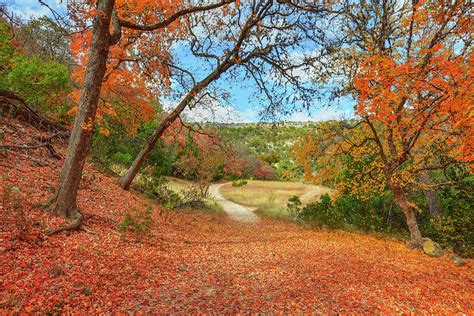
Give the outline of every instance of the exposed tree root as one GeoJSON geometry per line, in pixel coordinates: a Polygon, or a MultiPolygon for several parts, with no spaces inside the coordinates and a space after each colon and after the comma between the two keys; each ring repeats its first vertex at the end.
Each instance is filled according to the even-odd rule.
{"type": "MultiPolygon", "coordinates": [[[[45,233],[47,236],[51,236],[55,234],[59,233],[63,231],[80,230],[93,235],[98,235],[98,233],[88,229],[83,225],[83,219],[86,217],[76,208],[77,217],[72,220],[68,225],[52,229],[46,230],[45,233]]],[[[51,213],[55,213],[56,204],[55,197],[54,197],[40,206],[46,209],[51,213]]]]}
{"type": "Polygon", "coordinates": [[[61,227],[45,231],[46,236],[51,236],[58,233],[63,232],[61,231],[79,230],[83,231],[87,233],[95,235],[100,235],[96,232],[88,229],[83,225],[82,226],[82,221],[76,219],[66,226],[61,227]]]}
{"type": "Polygon", "coordinates": [[[99,235],[97,232],[93,231],[92,231],[88,229],[84,226],[82,225],[80,229],[85,232],[91,234],[95,235],[99,235]]]}
{"type": "Polygon", "coordinates": [[[43,143],[30,145],[4,144],[0,145],[0,147],[4,148],[23,149],[34,149],[42,147],[46,147],[50,153],[52,157],[56,158],[57,159],[62,159],[62,158],[56,151],[50,142],[45,142],[43,143]]]}
{"type": "Polygon", "coordinates": [[[6,113],[11,113],[15,117],[23,121],[27,122],[40,130],[49,131],[63,132],[65,136],[70,134],[69,128],[60,124],[55,122],[48,118],[39,114],[27,105],[26,101],[14,93],[10,91],[4,90],[0,90],[0,108],[6,113]]]}
{"type": "Polygon", "coordinates": [[[63,231],[76,230],[81,228],[82,227],[82,223],[83,217],[82,215],[71,221],[68,225],[53,229],[48,230],[44,233],[48,236],[50,236],[58,233],[63,231]]]}

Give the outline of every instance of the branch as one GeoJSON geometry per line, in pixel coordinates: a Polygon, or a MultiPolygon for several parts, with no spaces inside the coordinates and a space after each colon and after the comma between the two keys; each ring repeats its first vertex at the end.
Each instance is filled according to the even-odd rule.
{"type": "Polygon", "coordinates": [[[189,14],[199,12],[211,10],[232,3],[236,0],[222,0],[222,1],[211,5],[195,7],[182,10],[175,13],[168,18],[160,22],[155,23],[150,25],[137,24],[132,22],[120,19],[119,20],[120,25],[123,27],[136,30],[147,31],[153,31],[157,29],[163,28],[169,25],[181,17],[189,14]]]}

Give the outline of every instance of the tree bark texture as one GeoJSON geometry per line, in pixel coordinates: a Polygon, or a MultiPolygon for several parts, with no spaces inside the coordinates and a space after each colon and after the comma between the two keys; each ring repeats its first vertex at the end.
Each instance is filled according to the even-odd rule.
{"type": "Polygon", "coordinates": [[[115,0],[102,0],[97,3],[97,13],[94,19],[92,34],[92,41],[78,108],[68,146],[67,153],[61,173],[59,184],[51,205],[51,210],[60,217],[80,222],[82,216],[78,209],[76,200],[84,166],[91,142],[94,123],[102,84],[105,73],[110,43],[110,34],[109,32],[110,22],[115,0]]]}

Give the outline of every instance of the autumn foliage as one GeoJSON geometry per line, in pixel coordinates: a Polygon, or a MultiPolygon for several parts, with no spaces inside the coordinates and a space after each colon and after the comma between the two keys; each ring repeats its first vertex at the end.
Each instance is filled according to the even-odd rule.
{"type": "Polygon", "coordinates": [[[416,207],[408,197],[408,189],[431,189],[444,183],[427,183],[420,180],[428,173],[445,169],[459,162],[465,163],[472,171],[473,113],[474,107],[473,92],[472,51],[467,47],[456,45],[471,29],[466,14],[468,4],[461,1],[453,5],[444,4],[437,7],[421,1],[411,9],[411,13],[397,21],[401,27],[410,27],[407,33],[392,44],[374,43],[367,39],[364,43],[366,50],[359,53],[361,61],[353,80],[353,93],[358,98],[355,107],[356,121],[325,124],[314,136],[310,135],[308,140],[297,145],[295,152],[300,164],[304,166],[307,178],[324,177],[334,180],[342,177],[347,180],[338,182],[345,185],[344,192],[366,197],[375,192],[381,192],[388,188],[393,194],[398,206],[406,216],[412,240],[420,244],[421,238],[413,211],[416,207]],[[385,45],[392,45],[388,50],[385,45]],[[315,161],[317,166],[311,166],[315,161]]]}
{"type": "MultiPolygon", "coordinates": [[[[170,85],[170,74],[166,62],[170,59],[169,50],[172,40],[179,38],[184,33],[184,27],[179,19],[161,31],[146,34],[142,31],[124,28],[121,32],[121,41],[110,48],[107,66],[108,70],[104,78],[97,116],[97,122],[102,133],[108,134],[107,120],[115,120],[122,124],[129,132],[134,133],[141,123],[154,119],[154,110],[153,103],[164,91],[160,89],[152,89],[151,85],[159,85],[163,88],[170,85]]],[[[171,3],[167,1],[149,2],[137,1],[132,4],[128,1],[116,1],[115,8],[117,16],[124,19],[132,19],[137,22],[156,23],[163,14],[167,16],[171,15],[183,5],[180,1],[171,3]]],[[[77,104],[80,96],[80,86],[84,79],[85,71],[88,59],[88,52],[92,39],[92,32],[90,28],[73,35],[71,42],[71,51],[77,62],[72,78],[77,82],[77,88],[72,95],[77,104]]],[[[72,3],[70,9],[78,28],[83,28],[95,15],[95,0],[85,4],[72,3]]],[[[75,108],[69,114],[75,114],[75,108]]]]}
{"type": "MultiPolygon", "coordinates": [[[[474,161],[474,87],[471,1],[398,0],[326,1],[320,5],[318,1],[160,0],[86,0],[67,3],[68,19],[40,19],[31,25],[49,25],[46,38],[28,39],[28,28],[0,6],[0,314],[150,313],[171,314],[270,314],[359,313],[364,314],[433,313],[474,314],[473,260],[457,256],[474,254],[472,200],[474,161]],[[307,107],[320,98],[318,84],[334,86],[341,75],[344,83],[330,96],[354,98],[354,118],[313,123],[276,137],[276,124],[260,136],[248,137],[252,129],[198,123],[197,116],[186,122],[182,114],[207,101],[227,100],[227,92],[219,95],[218,79],[253,79],[256,87],[255,101],[266,105],[262,112],[265,118],[307,107]],[[267,218],[261,207],[254,209],[225,197],[220,182],[229,182],[227,190],[248,184],[247,179],[301,181],[331,187],[312,189],[291,198],[261,184],[269,193],[268,204],[290,214],[281,220],[267,218]],[[195,200],[165,185],[171,176],[192,195],[199,191],[195,200]],[[237,213],[254,216],[258,221],[235,223],[232,218],[237,213]],[[75,119],[71,129],[58,123],[65,112],[75,119]],[[44,114],[51,115],[48,126],[29,124],[44,114]],[[51,51],[49,36],[63,38],[51,51]],[[170,109],[159,105],[171,100],[178,105],[170,109]],[[121,186],[115,182],[122,172],[121,186]],[[429,243],[434,252],[422,248],[429,243]]],[[[242,190],[242,200],[253,198],[242,190]]],[[[292,182],[284,191],[290,195],[292,182]]]]}
{"type": "MultiPolygon", "coordinates": [[[[456,267],[446,257],[434,259],[408,249],[398,241],[339,231],[309,230],[288,222],[263,219],[260,225],[241,226],[222,216],[200,212],[170,212],[132,192],[123,191],[112,177],[102,174],[87,163],[78,203],[88,215],[88,227],[100,234],[94,235],[75,231],[66,236],[45,237],[44,228],[61,226],[62,221],[38,209],[36,203],[41,202],[58,179],[59,164],[56,159],[49,157],[46,148],[28,151],[28,158],[21,152],[11,151],[1,156],[0,171],[3,175],[0,195],[2,220],[0,224],[0,251],[4,260],[0,260],[0,311],[8,313],[17,312],[57,313],[78,312],[106,313],[110,312],[191,313],[208,312],[237,313],[245,311],[259,312],[310,313],[314,311],[334,312],[387,313],[418,311],[431,313],[456,312],[470,314],[474,309],[471,299],[474,291],[471,266],[456,267]],[[127,214],[134,211],[145,211],[150,206],[152,211],[153,224],[148,235],[141,237],[132,232],[120,232],[119,228],[127,214]],[[4,214],[25,214],[5,221],[4,214]]],[[[13,120],[13,126],[6,129],[5,142],[15,142],[13,131],[21,125],[13,120]]],[[[30,138],[34,131],[27,126],[22,139],[30,138]]],[[[55,143],[62,154],[65,146],[55,143]]]]}

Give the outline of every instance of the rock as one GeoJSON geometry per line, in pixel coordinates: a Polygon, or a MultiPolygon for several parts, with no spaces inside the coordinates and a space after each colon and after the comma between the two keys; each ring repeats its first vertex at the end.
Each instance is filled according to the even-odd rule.
{"type": "Polygon", "coordinates": [[[217,289],[216,288],[212,286],[207,286],[209,287],[203,287],[203,291],[208,295],[211,296],[215,296],[217,291],[217,289]]]}
{"type": "Polygon", "coordinates": [[[443,251],[440,245],[430,239],[426,239],[423,244],[422,246],[423,250],[428,256],[435,257],[439,257],[443,255],[443,251]]]}
{"type": "Polygon", "coordinates": [[[22,191],[17,187],[11,187],[10,191],[13,193],[18,194],[22,191]]]}
{"type": "Polygon", "coordinates": [[[451,258],[451,261],[456,265],[460,266],[464,266],[466,264],[464,260],[462,258],[455,255],[454,254],[451,258]]]}

